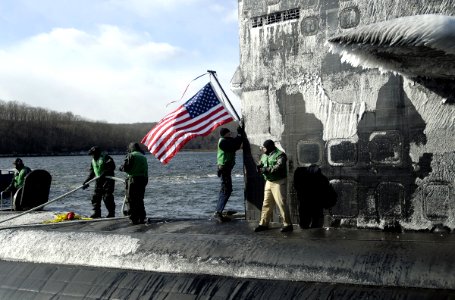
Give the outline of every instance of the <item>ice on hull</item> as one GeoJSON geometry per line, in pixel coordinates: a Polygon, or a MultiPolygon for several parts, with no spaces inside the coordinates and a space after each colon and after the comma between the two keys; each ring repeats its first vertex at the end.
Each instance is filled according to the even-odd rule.
{"type": "Polygon", "coordinates": [[[127,220],[108,220],[104,222],[88,223],[62,223],[36,228],[5,229],[0,231],[0,263],[3,280],[0,286],[0,295],[7,293],[16,294],[38,293],[42,296],[52,292],[61,297],[83,291],[90,295],[126,294],[131,295],[171,294],[178,293],[202,296],[230,294],[254,299],[279,297],[284,299],[299,298],[300,292],[311,298],[311,290],[319,297],[332,291],[337,293],[342,299],[352,294],[362,297],[369,295],[411,295],[418,292],[429,295],[453,295],[455,281],[453,253],[454,236],[417,233],[396,234],[377,231],[361,231],[353,229],[334,229],[296,230],[287,236],[280,233],[278,223],[273,229],[258,234],[252,231],[256,224],[240,220],[222,224],[207,220],[180,221],[176,220],[154,220],[148,225],[130,226],[127,220]]]}
{"type": "Polygon", "coordinates": [[[436,78],[445,80],[449,79],[453,80],[455,75],[455,17],[440,15],[419,15],[398,18],[362,26],[347,31],[328,40],[331,52],[340,54],[342,60],[356,67],[376,68],[382,71],[394,72],[411,78],[418,77],[436,78]]]}
{"type": "Polygon", "coordinates": [[[313,1],[303,0],[273,1],[243,0],[239,3],[240,41],[240,65],[233,79],[234,91],[240,95],[249,143],[244,148],[247,218],[258,221],[263,198],[261,179],[254,167],[261,153],[258,147],[267,139],[274,139],[288,154],[288,201],[294,223],[299,221],[298,200],[292,187],[294,171],[298,168],[318,164],[338,193],[338,203],[328,214],[327,225],[366,228],[418,230],[430,230],[441,227],[455,230],[455,204],[454,191],[455,173],[452,167],[455,162],[455,125],[453,121],[455,85],[453,81],[454,54],[453,23],[455,12],[455,2],[447,0],[429,1],[338,1],[329,0],[313,1]],[[331,51],[341,51],[342,56],[331,51]]]}

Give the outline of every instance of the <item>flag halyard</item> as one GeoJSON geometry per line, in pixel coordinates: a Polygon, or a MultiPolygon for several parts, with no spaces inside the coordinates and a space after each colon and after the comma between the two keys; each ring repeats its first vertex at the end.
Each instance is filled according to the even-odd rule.
{"type": "Polygon", "coordinates": [[[179,107],[167,115],[156,124],[141,141],[149,150],[152,154],[164,164],[168,163],[187,142],[198,136],[205,136],[209,134],[218,127],[234,120],[227,109],[223,105],[210,82],[209,82],[184,104],[179,107]]]}

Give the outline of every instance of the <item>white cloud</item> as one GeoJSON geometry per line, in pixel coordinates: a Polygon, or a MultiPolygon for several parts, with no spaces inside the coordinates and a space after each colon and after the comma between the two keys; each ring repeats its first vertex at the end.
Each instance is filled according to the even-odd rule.
{"type": "MultiPolygon", "coordinates": [[[[237,16],[236,1],[214,0],[109,0],[95,1],[85,0],[55,1],[51,0],[33,1],[4,0],[10,2],[10,9],[3,12],[9,17],[7,21],[0,19],[0,87],[0,100],[15,100],[32,105],[60,111],[69,111],[87,118],[112,122],[144,122],[157,121],[176,106],[165,107],[166,103],[179,99],[189,81],[209,69],[215,69],[219,75],[221,83],[233,102],[239,107],[239,101],[229,91],[229,83],[238,63],[237,16]]],[[[207,79],[201,79],[192,84],[184,100],[205,84],[207,79]]]]}
{"type": "Polygon", "coordinates": [[[133,67],[135,66],[152,65],[158,62],[163,62],[181,54],[184,51],[167,43],[157,43],[149,40],[145,34],[141,35],[133,32],[125,32],[114,26],[103,25],[99,27],[99,31],[95,34],[89,34],[79,30],[68,28],[57,28],[48,33],[42,34],[32,37],[20,44],[18,48],[11,54],[15,56],[19,55],[28,59],[29,63],[51,65],[57,69],[68,69],[68,64],[78,66],[86,64],[106,67],[125,66],[133,67]],[[55,58],[59,58],[65,61],[60,61],[55,58]]]}
{"type": "Polygon", "coordinates": [[[57,28],[48,33],[35,36],[15,46],[0,52],[0,100],[14,100],[59,111],[71,111],[76,114],[96,120],[104,120],[112,122],[133,122],[158,120],[164,113],[164,104],[170,100],[169,95],[175,92],[175,84],[182,91],[186,80],[195,75],[182,69],[178,72],[173,72],[163,67],[163,63],[181,56],[187,55],[183,50],[168,44],[149,41],[143,35],[131,32],[125,32],[114,26],[101,26],[98,33],[91,34],[74,29],[57,28]]]}

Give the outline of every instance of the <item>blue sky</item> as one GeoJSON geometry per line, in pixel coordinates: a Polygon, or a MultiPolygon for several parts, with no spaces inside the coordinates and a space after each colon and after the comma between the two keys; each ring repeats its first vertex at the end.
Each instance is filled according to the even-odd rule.
{"type": "Polygon", "coordinates": [[[216,70],[223,87],[240,114],[240,100],[230,90],[229,84],[239,62],[237,0],[0,0],[0,99],[4,101],[15,101],[62,112],[70,111],[87,119],[117,123],[151,122],[157,121],[191,96],[209,80],[207,76],[192,83],[182,102],[165,107],[168,102],[179,100],[188,83],[194,78],[209,69],[216,70]]]}

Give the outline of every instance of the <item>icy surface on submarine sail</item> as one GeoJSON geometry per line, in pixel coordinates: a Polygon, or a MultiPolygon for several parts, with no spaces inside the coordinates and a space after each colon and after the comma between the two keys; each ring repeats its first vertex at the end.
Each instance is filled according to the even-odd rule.
{"type": "Polygon", "coordinates": [[[390,59],[384,53],[397,56],[406,57],[411,57],[422,51],[421,47],[442,51],[444,55],[455,55],[455,16],[431,15],[425,15],[409,16],[371,24],[352,29],[342,34],[329,39],[330,52],[340,54],[342,61],[349,63],[355,67],[372,68],[377,68],[382,72],[390,71],[399,73],[405,75],[417,75],[443,77],[445,73],[454,71],[448,70],[446,65],[441,65],[435,58],[431,59],[435,62],[430,69],[424,63],[420,70],[409,69],[407,65],[407,70],[403,69],[402,62],[390,59]]]}
{"type": "MultiPolygon", "coordinates": [[[[292,186],[294,169],[315,163],[320,165],[339,194],[339,200],[331,215],[343,226],[366,228],[381,228],[397,223],[405,229],[431,229],[438,224],[455,229],[454,185],[455,145],[454,100],[449,100],[455,93],[453,79],[455,74],[454,35],[454,1],[447,0],[435,1],[423,5],[421,1],[328,1],[270,1],[244,0],[239,3],[241,63],[236,75],[236,90],[242,97],[242,110],[251,147],[250,159],[252,167],[260,155],[258,148],[268,137],[274,140],[288,153],[289,169],[288,181],[292,186]],[[355,67],[327,47],[327,41],[345,55],[351,50],[362,55],[360,59],[351,57],[355,67]],[[362,59],[369,65],[382,68],[367,69],[358,65],[362,59]]],[[[247,173],[247,218],[255,220],[259,219],[262,200],[255,169],[251,168],[247,173]]],[[[292,217],[295,222],[299,221],[298,203],[291,185],[288,195],[292,217]]]]}
{"type": "MultiPolygon", "coordinates": [[[[425,153],[438,153],[454,142],[453,135],[450,131],[445,134],[439,128],[450,128],[453,124],[453,118],[454,110],[452,106],[442,105],[446,99],[439,100],[436,96],[415,88],[417,84],[413,78],[422,77],[433,77],[437,83],[440,77],[440,86],[447,83],[441,80],[447,78],[453,80],[455,73],[450,65],[443,63],[434,55],[429,56],[430,63],[419,59],[416,65],[412,65],[412,58],[434,50],[442,52],[441,56],[446,58],[455,55],[455,17],[439,15],[419,15],[417,16],[409,16],[363,26],[346,32],[329,40],[329,46],[332,53],[340,54],[342,61],[350,64],[355,67],[378,69],[383,73],[391,72],[405,76],[403,83],[404,92],[412,99],[423,99],[419,101],[412,101],[427,124],[426,132],[428,139],[426,145],[411,144],[411,154],[415,162],[425,153]],[[432,101],[441,105],[428,105],[432,101]]],[[[425,214],[425,203],[415,206],[416,213],[411,221],[403,224],[409,229],[418,229],[423,225],[431,226],[427,219],[415,217],[425,214]]],[[[438,172],[440,177],[453,182],[453,174],[448,168],[452,164],[439,163],[439,169],[434,168],[434,173],[438,172]]],[[[441,193],[440,198],[443,206],[448,206],[448,199],[441,193]]],[[[449,216],[445,224],[453,224],[454,220],[453,216],[449,216]]],[[[417,182],[421,184],[425,182],[417,177],[417,182]]],[[[441,155],[440,162],[445,161],[441,155]]],[[[430,191],[436,195],[438,191],[430,191]]]]}

